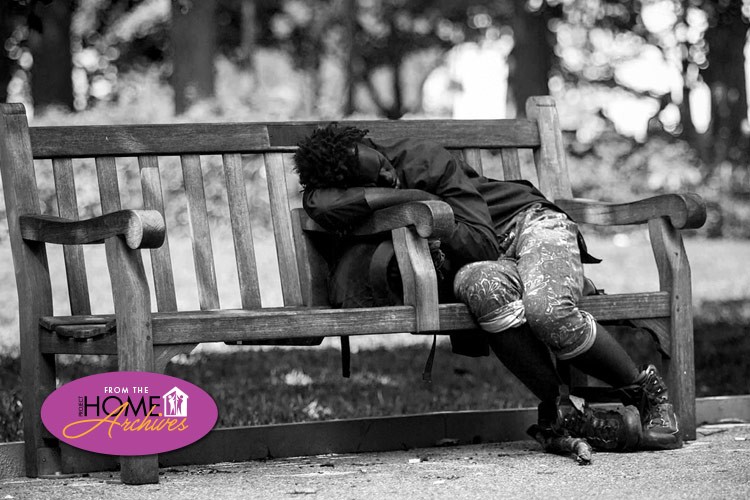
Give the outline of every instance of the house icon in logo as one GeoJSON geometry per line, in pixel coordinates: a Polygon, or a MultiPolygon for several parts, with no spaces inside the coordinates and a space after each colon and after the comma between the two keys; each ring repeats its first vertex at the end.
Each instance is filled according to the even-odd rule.
{"type": "Polygon", "coordinates": [[[168,392],[162,396],[163,400],[163,406],[164,410],[162,414],[165,417],[187,417],[187,408],[189,396],[177,387],[175,386],[168,392]]]}

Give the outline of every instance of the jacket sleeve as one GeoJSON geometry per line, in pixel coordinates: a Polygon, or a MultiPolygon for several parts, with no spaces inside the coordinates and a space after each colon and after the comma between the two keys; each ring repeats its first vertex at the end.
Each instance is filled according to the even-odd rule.
{"type": "Polygon", "coordinates": [[[352,187],[347,189],[333,188],[307,189],[303,194],[303,207],[309,216],[324,228],[332,232],[343,233],[360,223],[374,212],[366,202],[364,187],[352,187]]]}
{"type": "Polygon", "coordinates": [[[471,182],[465,166],[448,151],[440,146],[429,142],[415,141],[406,147],[401,158],[404,185],[410,188],[420,189],[436,195],[451,206],[456,224],[454,232],[450,237],[441,241],[441,248],[451,263],[454,270],[465,263],[483,260],[496,260],[499,256],[499,248],[490,214],[486,202],[471,182]]]}

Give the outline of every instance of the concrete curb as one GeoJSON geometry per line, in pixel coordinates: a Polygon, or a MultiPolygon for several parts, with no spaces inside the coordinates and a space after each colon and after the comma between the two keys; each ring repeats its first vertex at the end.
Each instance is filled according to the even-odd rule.
{"type": "MultiPolygon", "coordinates": [[[[459,412],[451,413],[456,428],[483,426],[483,442],[492,442],[524,439],[530,413],[536,413],[535,407],[526,409],[489,411],[483,412],[459,412]],[[508,418],[507,413],[518,413],[515,423],[501,434],[491,432],[488,422],[497,422],[498,418],[508,418]],[[462,418],[466,426],[461,425],[462,418]]],[[[696,423],[700,425],[728,422],[750,422],[750,395],[698,398],[696,402],[696,423]]],[[[24,453],[24,442],[0,443],[0,479],[4,479],[25,476],[24,453]]],[[[398,417],[388,417],[388,432],[397,437],[400,433],[413,438],[414,426],[423,427],[424,421],[446,416],[439,413],[398,417]]],[[[279,427],[278,436],[268,445],[281,451],[295,433],[300,433],[299,439],[309,440],[310,423],[280,424],[276,426],[263,426],[268,428],[279,427]]],[[[423,442],[413,444],[417,447],[423,447],[436,442],[445,437],[445,424],[441,423],[433,429],[423,429],[427,435],[421,436],[423,442]]],[[[323,449],[306,449],[302,451],[290,448],[290,454],[279,453],[275,458],[284,456],[313,455],[321,453],[348,452],[353,450],[331,449],[329,444],[323,449]]],[[[325,427],[336,427],[340,432],[344,427],[364,422],[384,420],[374,418],[342,421],[318,422],[325,427]]],[[[164,465],[207,463],[204,461],[181,457],[177,457],[175,464],[169,463],[164,465]]],[[[392,449],[404,448],[393,444],[392,449]]],[[[227,460],[214,457],[218,462],[227,460]]],[[[104,470],[94,467],[95,470],[104,470]]]]}

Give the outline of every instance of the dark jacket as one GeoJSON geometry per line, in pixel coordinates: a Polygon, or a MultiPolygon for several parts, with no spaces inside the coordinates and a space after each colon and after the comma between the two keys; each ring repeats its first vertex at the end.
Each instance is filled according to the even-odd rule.
{"type": "MultiPolygon", "coordinates": [[[[390,160],[398,174],[403,188],[422,190],[436,195],[451,206],[455,220],[455,230],[449,238],[441,240],[440,247],[446,258],[446,277],[449,286],[455,272],[466,263],[484,260],[496,260],[500,255],[498,240],[512,218],[526,207],[536,203],[560,210],[528,181],[500,181],[481,176],[464,161],[457,158],[441,146],[428,141],[403,139],[391,142],[369,143],[390,160]]],[[[303,196],[303,207],[313,219],[329,230],[340,231],[355,225],[373,212],[365,199],[363,188],[343,189],[307,189],[303,196]]],[[[477,342],[479,335],[463,336],[451,336],[454,351],[468,355],[488,355],[486,342],[477,342]]],[[[339,273],[363,276],[362,270],[353,269],[345,270],[337,269],[339,273]]],[[[333,278],[339,283],[349,283],[349,277],[339,275],[333,278]]],[[[588,257],[584,246],[581,250],[583,256],[588,257]]],[[[447,285],[443,290],[451,290],[447,285]]]]}

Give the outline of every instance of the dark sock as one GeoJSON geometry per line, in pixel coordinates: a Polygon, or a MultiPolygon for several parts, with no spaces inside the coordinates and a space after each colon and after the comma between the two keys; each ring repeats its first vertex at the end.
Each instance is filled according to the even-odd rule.
{"type": "Polygon", "coordinates": [[[546,345],[533,335],[527,325],[494,334],[487,334],[489,344],[493,351],[504,365],[536,396],[543,402],[555,402],[559,394],[559,387],[561,382],[550,352],[546,345]]]}
{"type": "Polygon", "coordinates": [[[591,348],[582,354],[567,361],[573,366],[579,370],[617,388],[633,384],[638,379],[640,372],[631,358],[615,338],[601,325],[597,324],[596,339],[591,348]]]}

